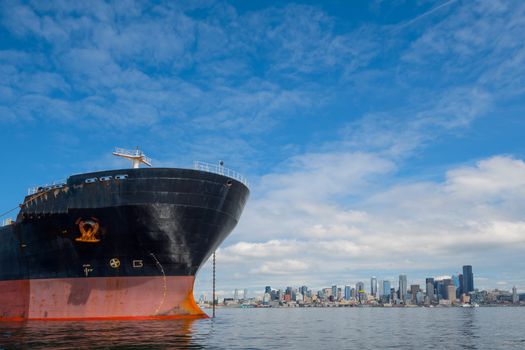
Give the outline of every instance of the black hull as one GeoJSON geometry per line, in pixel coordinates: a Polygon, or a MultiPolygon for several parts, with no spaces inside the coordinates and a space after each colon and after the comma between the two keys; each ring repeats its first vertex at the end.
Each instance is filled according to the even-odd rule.
{"type": "Polygon", "coordinates": [[[0,229],[0,280],[20,280],[66,278],[157,276],[193,276],[212,253],[236,226],[249,194],[248,188],[239,181],[220,175],[201,171],[180,169],[155,169],[131,169],[83,174],[70,177],[66,186],[46,190],[27,197],[15,223],[0,229]],[[86,179],[98,178],[93,183],[86,183],[86,179]]]}

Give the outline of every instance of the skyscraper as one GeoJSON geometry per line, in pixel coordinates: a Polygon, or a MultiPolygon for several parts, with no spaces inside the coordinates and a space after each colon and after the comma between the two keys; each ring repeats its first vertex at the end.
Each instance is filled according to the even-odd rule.
{"type": "Polygon", "coordinates": [[[238,289],[235,289],[234,294],[234,300],[239,300],[239,293],[238,289]]]}
{"type": "Polygon", "coordinates": [[[416,301],[417,294],[420,290],[420,288],[419,284],[415,284],[410,286],[411,300],[414,304],[416,301]]]}
{"type": "Polygon", "coordinates": [[[271,286],[266,286],[265,289],[265,293],[271,294],[272,290],[271,291],[271,286]]]}
{"type": "Polygon", "coordinates": [[[399,275],[399,299],[403,301],[405,301],[405,296],[407,292],[407,286],[408,288],[407,281],[407,276],[405,275],[399,275]]]}
{"type": "Polygon", "coordinates": [[[430,302],[434,300],[434,278],[426,278],[426,296],[428,297],[428,301],[430,302]]]}
{"type": "Polygon", "coordinates": [[[363,282],[360,282],[356,283],[356,289],[357,299],[360,301],[364,301],[365,295],[366,294],[364,288],[365,290],[365,286],[363,282]]]}
{"type": "Polygon", "coordinates": [[[347,285],[346,287],[345,285],[344,294],[344,299],[348,301],[351,299],[351,287],[347,285]]]}
{"type": "Polygon", "coordinates": [[[302,286],[299,288],[299,292],[304,296],[305,296],[309,297],[310,295],[309,290],[307,286],[302,286]]]}
{"type": "Polygon", "coordinates": [[[384,295],[384,291],[383,289],[384,285],[383,284],[383,280],[378,280],[377,283],[377,297],[380,297],[384,295]]]}
{"type": "Polygon", "coordinates": [[[371,279],[371,295],[375,297],[377,297],[377,278],[374,276],[372,276],[371,279]]]}
{"type": "Polygon", "coordinates": [[[390,291],[391,287],[390,281],[385,280],[384,282],[383,280],[383,294],[384,296],[388,296],[390,295],[390,291]]]}
{"type": "Polygon", "coordinates": [[[332,295],[335,302],[337,299],[337,285],[333,285],[332,288],[332,295]]]}
{"type": "Polygon", "coordinates": [[[464,293],[468,293],[474,291],[474,285],[472,267],[471,265],[466,265],[464,266],[463,267],[463,286],[464,290],[463,291],[464,293]]]}
{"type": "Polygon", "coordinates": [[[447,299],[450,300],[451,304],[457,303],[456,302],[456,288],[453,283],[446,286],[447,292],[447,299]]]}
{"type": "Polygon", "coordinates": [[[247,297],[248,291],[249,290],[245,289],[243,291],[243,300],[247,300],[248,299],[247,297]]]}

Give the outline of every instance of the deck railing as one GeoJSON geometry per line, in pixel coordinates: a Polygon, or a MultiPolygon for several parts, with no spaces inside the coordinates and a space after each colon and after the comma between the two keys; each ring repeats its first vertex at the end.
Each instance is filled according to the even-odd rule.
{"type": "Polygon", "coordinates": [[[230,169],[226,168],[220,164],[214,164],[198,161],[194,161],[194,169],[197,170],[213,173],[229,177],[234,179],[240,182],[249,187],[249,184],[247,178],[237,172],[230,169]]]}
{"type": "Polygon", "coordinates": [[[66,185],[67,184],[67,180],[56,180],[58,181],[54,181],[50,184],[47,184],[39,186],[29,188],[28,191],[28,195],[32,195],[39,192],[46,190],[49,190],[55,188],[60,188],[66,185]]]}
{"type": "Polygon", "coordinates": [[[2,220],[1,226],[3,227],[6,226],[11,225],[15,222],[12,218],[9,218],[2,220]]]}

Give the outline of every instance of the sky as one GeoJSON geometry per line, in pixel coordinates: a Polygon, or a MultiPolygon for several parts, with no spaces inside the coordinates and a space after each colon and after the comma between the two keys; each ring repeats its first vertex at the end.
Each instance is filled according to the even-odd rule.
{"type": "MultiPolygon", "coordinates": [[[[128,167],[128,163],[111,155],[114,146],[132,148],[139,145],[158,167],[191,167],[194,160],[224,163],[249,178],[251,195],[238,226],[217,251],[218,289],[221,296],[232,296],[234,288],[248,289],[250,295],[261,294],[267,284],[277,288],[305,285],[315,288],[366,282],[373,276],[396,283],[399,274],[407,274],[409,283],[424,283],[425,277],[458,274],[464,264],[474,265],[475,287],[525,290],[525,83],[525,2],[519,1],[253,1],[13,1],[0,1],[0,144],[2,148],[0,212],[18,205],[29,187],[62,179],[75,173],[128,167]]],[[[211,292],[210,262],[197,275],[196,295],[211,292]]]]}

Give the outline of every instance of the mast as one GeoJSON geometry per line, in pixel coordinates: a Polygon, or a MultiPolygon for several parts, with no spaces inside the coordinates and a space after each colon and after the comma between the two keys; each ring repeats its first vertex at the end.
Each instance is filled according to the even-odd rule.
{"type": "Polygon", "coordinates": [[[212,306],[213,314],[212,318],[215,318],[215,307],[216,309],[215,301],[216,295],[215,291],[216,283],[216,253],[214,250],[213,255],[213,273],[212,300],[212,306]]]}
{"type": "Polygon", "coordinates": [[[124,158],[129,159],[132,163],[132,168],[139,168],[141,163],[151,167],[152,166],[151,162],[151,158],[147,157],[143,152],[139,150],[138,145],[136,150],[129,150],[121,148],[115,148],[113,155],[124,158]]]}

